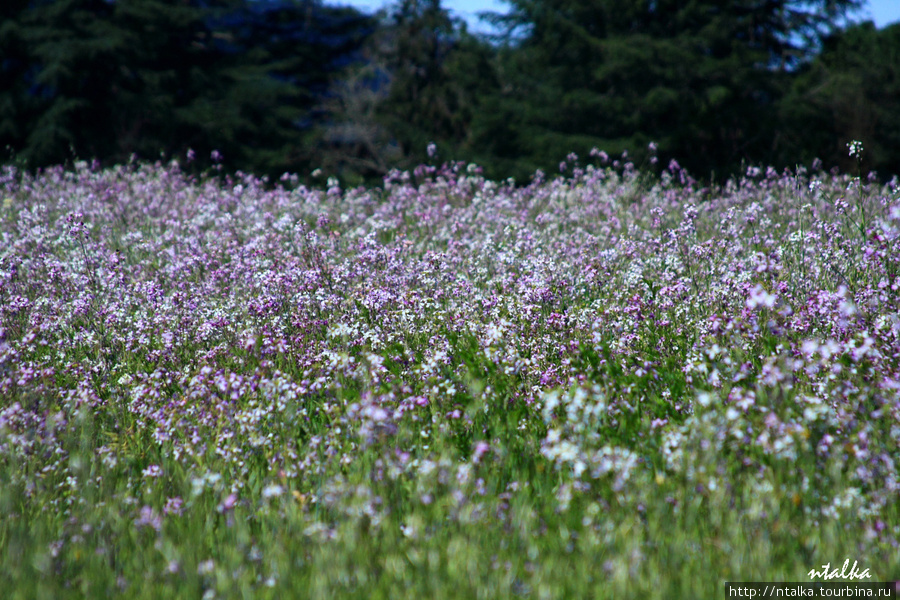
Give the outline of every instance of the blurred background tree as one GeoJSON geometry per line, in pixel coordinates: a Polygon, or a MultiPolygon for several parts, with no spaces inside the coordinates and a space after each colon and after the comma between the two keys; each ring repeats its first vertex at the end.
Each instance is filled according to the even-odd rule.
{"type": "Polygon", "coordinates": [[[767,161],[774,157],[780,125],[773,110],[797,69],[815,56],[823,38],[833,32],[845,12],[861,5],[860,0],[736,0],[728,3],[715,0],[591,0],[510,0],[513,10],[506,16],[495,15],[493,21],[507,32],[501,60],[504,74],[500,93],[493,101],[494,110],[475,125],[479,139],[495,144],[497,154],[507,160],[521,162],[525,172],[548,162],[548,150],[559,159],[569,151],[584,153],[594,145],[616,153],[628,149],[639,164],[647,159],[647,142],[656,141],[661,155],[675,158],[697,175],[731,172],[744,160],[767,161]],[[512,140],[515,144],[498,146],[496,140],[512,140]]]}
{"type": "Polygon", "coordinates": [[[887,176],[900,174],[900,55],[900,23],[878,31],[872,23],[863,23],[836,32],[825,40],[822,51],[812,62],[796,73],[791,91],[782,99],[780,119],[789,135],[780,160],[786,162],[808,163],[817,156],[828,165],[835,165],[846,171],[856,172],[855,159],[848,156],[846,140],[858,140],[863,142],[866,167],[887,176]]]}
{"type": "Polygon", "coordinates": [[[308,138],[317,118],[313,110],[334,74],[347,65],[373,27],[369,18],[350,8],[327,8],[315,2],[216,0],[39,0],[8,9],[2,27],[11,32],[3,46],[4,84],[1,90],[0,143],[13,149],[19,159],[37,167],[77,157],[122,163],[133,154],[150,159],[182,153],[192,147],[203,161],[213,149],[222,152],[232,167],[265,173],[307,168],[310,160],[308,138]]]}
{"type": "Polygon", "coordinates": [[[428,160],[427,145],[437,141],[444,157],[474,157],[478,150],[470,140],[471,125],[479,110],[479,101],[494,89],[496,82],[492,61],[493,47],[469,34],[464,23],[451,17],[438,0],[400,0],[385,15],[377,32],[370,37],[365,49],[365,58],[339,80],[328,99],[331,120],[326,127],[326,136],[331,145],[328,166],[336,165],[338,173],[344,175],[381,176],[391,168],[409,168],[428,160]]]}
{"type": "Polygon", "coordinates": [[[436,0],[399,0],[374,16],[316,0],[6,0],[0,8],[0,143],[14,160],[36,167],[84,157],[109,162],[183,156],[189,147],[197,152],[197,168],[204,168],[213,149],[225,154],[225,167],[276,176],[287,170],[305,175],[318,167],[351,183],[376,182],[392,168],[409,168],[429,160],[426,145],[436,142],[440,158],[479,162],[490,176],[525,181],[538,169],[551,170],[572,151],[584,157],[595,147],[616,155],[628,149],[634,163],[650,169],[648,144],[655,141],[663,167],[673,157],[698,177],[722,179],[749,162],[789,168],[819,156],[827,165],[847,168],[845,142],[860,138],[866,148],[866,164],[886,176],[900,171],[898,61],[898,29],[846,22],[845,16],[863,0],[509,0],[510,13],[490,17],[502,33],[494,38],[473,35],[436,0]]]}

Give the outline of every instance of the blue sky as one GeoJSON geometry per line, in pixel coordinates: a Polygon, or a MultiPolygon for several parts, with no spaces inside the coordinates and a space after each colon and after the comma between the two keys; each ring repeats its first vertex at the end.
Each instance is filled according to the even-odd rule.
{"type": "MultiPolygon", "coordinates": [[[[482,11],[504,12],[508,6],[499,0],[444,0],[443,5],[459,16],[469,21],[471,31],[486,31],[489,26],[478,21],[476,14],[482,11]]],[[[870,19],[874,21],[878,27],[883,27],[889,24],[900,21],[900,0],[869,0],[867,7],[860,12],[858,18],[859,20],[870,19]]],[[[376,10],[386,3],[381,0],[330,0],[329,4],[348,4],[363,9],[376,10]]]]}

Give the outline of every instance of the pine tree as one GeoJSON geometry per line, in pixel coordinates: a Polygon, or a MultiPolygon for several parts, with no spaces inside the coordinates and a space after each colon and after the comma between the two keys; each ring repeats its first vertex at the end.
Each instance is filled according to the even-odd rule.
{"type": "Polygon", "coordinates": [[[10,151],[21,147],[27,135],[26,124],[34,118],[35,107],[30,99],[29,89],[31,85],[32,74],[30,70],[31,65],[22,27],[22,16],[28,6],[28,0],[9,0],[0,5],[0,149],[10,151]]]}
{"type": "Polygon", "coordinates": [[[509,31],[504,69],[503,93],[494,100],[496,111],[475,124],[480,140],[515,139],[516,145],[495,148],[504,157],[528,164],[552,164],[570,151],[582,153],[593,145],[617,152],[628,148],[639,161],[648,141],[657,141],[661,154],[674,157],[700,175],[732,169],[746,158],[764,160],[772,156],[778,125],[774,109],[793,71],[815,54],[821,38],[836,27],[838,17],[861,4],[860,0],[739,0],[727,3],[710,0],[593,0],[510,0],[513,9],[508,17],[494,19],[509,31]]]}
{"type": "Polygon", "coordinates": [[[28,49],[27,56],[22,57],[26,64],[27,99],[20,97],[16,101],[26,100],[32,114],[22,141],[21,155],[28,161],[41,164],[66,160],[74,151],[83,155],[102,155],[109,151],[110,135],[100,135],[91,139],[80,133],[99,124],[108,125],[110,100],[107,94],[108,82],[118,77],[116,55],[124,49],[125,40],[107,27],[114,8],[111,4],[98,0],[60,0],[53,2],[36,2],[20,15],[19,35],[28,49]]]}
{"type": "Polygon", "coordinates": [[[781,149],[786,159],[808,164],[815,158],[822,159],[827,167],[838,166],[847,171],[856,171],[856,161],[848,155],[846,144],[852,140],[861,140],[865,149],[863,166],[867,170],[875,170],[885,177],[900,175],[900,24],[879,30],[870,22],[849,27],[826,39],[821,53],[799,73],[791,91],[780,104],[783,121],[788,125],[781,149]]]}
{"type": "Polygon", "coordinates": [[[401,0],[393,9],[390,24],[381,40],[383,57],[390,79],[388,96],[379,111],[380,120],[396,139],[402,154],[416,162],[426,159],[425,152],[429,142],[440,142],[448,151],[465,145],[479,92],[491,85],[492,72],[487,57],[478,41],[468,34],[463,24],[451,17],[439,0],[401,0]]]}
{"type": "Polygon", "coordinates": [[[0,137],[34,167],[76,157],[122,163],[133,154],[150,159],[178,154],[192,148],[203,158],[216,149],[224,154],[229,167],[271,174],[308,168],[308,141],[316,104],[346,57],[360,47],[369,22],[353,9],[324,7],[316,1],[271,0],[249,3],[242,0],[38,0],[19,6],[4,23],[3,70],[10,75],[6,89],[0,89],[0,137]]]}

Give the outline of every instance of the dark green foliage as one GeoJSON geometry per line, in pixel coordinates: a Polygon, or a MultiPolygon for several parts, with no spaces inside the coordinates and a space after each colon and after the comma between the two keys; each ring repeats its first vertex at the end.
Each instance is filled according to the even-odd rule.
{"type": "Polygon", "coordinates": [[[782,121],[789,125],[790,136],[785,142],[784,155],[805,162],[817,157],[823,160],[826,166],[839,166],[846,170],[856,172],[856,159],[849,156],[846,145],[849,140],[861,140],[865,149],[863,165],[864,170],[875,170],[886,176],[900,173],[900,45],[900,24],[878,30],[870,22],[848,28],[827,39],[822,52],[797,78],[791,91],[782,104],[782,121]]]}
{"type": "MultiPolygon", "coordinates": [[[[356,60],[361,46],[374,29],[374,21],[351,8],[326,7],[315,1],[270,0],[265,2],[249,2],[231,19],[236,22],[234,50],[241,69],[252,65],[259,83],[246,87],[251,95],[246,104],[251,112],[250,119],[254,124],[269,122],[269,133],[256,139],[251,152],[266,165],[265,172],[279,174],[288,171],[309,170],[318,165],[318,154],[314,145],[315,127],[321,120],[320,105],[328,93],[329,86],[346,66],[356,60]],[[268,104],[252,99],[252,93],[258,93],[260,85],[268,87],[273,93],[268,104]],[[279,100],[275,90],[287,91],[288,101],[279,100]]],[[[247,144],[238,140],[239,145],[247,144]]]]}
{"type": "Polygon", "coordinates": [[[6,8],[2,49],[5,84],[0,90],[0,106],[4,107],[0,130],[0,142],[14,149],[19,158],[35,166],[65,161],[75,156],[122,163],[133,154],[152,159],[162,154],[171,156],[193,148],[203,160],[215,149],[224,153],[228,166],[272,174],[308,166],[305,138],[310,128],[311,112],[331,77],[357,48],[369,22],[351,9],[327,9],[315,2],[244,2],[240,0],[189,1],[175,0],[48,0],[6,8]]]}
{"type": "Polygon", "coordinates": [[[861,5],[861,0],[740,0],[725,3],[713,0],[509,0],[510,15],[492,17],[508,33],[492,42],[473,35],[436,0],[400,0],[376,17],[311,0],[8,0],[0,5],[0,144],[6,159],[36,167],[82,158],[115,164],[139,158],[178,157],[193,148],[198,169],[208,167],[212,150],[223,152],[225,167],[276,176],[288,171],[306,174],[317,167],[350,183],[377,182],[393,168],[411,169],[424,162],[459,160],[481,164],[490,178],[528,180],[537,169],[552,170],[572,151],[585,158],[594,147],[616,156],[628,149],[630,161],[646,169],[655,154],[662,169],[672,157],[696,176],[724,178],[746,163],[791,167],[819,157],[830,167],[855,168],[846,153],[846,142],[859,138],[866,148],[864,169],[877,169],[884,177],[900,171],[899,28],[879,31],[869,24],[838,30],[841,16],[861,5]],[[437,158],[425,152],[430,142],[437,144],[437,158]]]}
{"type": "Polygon", "coordinates": [[[163,141],[177,134],[177,119],[173,114],[180,96],[188,96],[181,84],[191,81],[192,67],[199,71],[215,61],[205,60],[201,41],[205,34],[201,10],[179,3],[144,0],[110,3],[99,0],[58,0],[35,3],[19,15],[20,35],[27,45],[25,82],[28,89],[16,99],[33,110],[31,126],[10,140],[22,158],[35,165],[64,161],[74,155],[122,160],[135,151],[150,157],[169,149],[163,141]]]}
{"type": "Polygon", "coordinates": [[[443,9],[439,0],[404,0],[397,5],[392,16],[385,61],[391,75],[390,92],[380,113],[381,121],[397,136],[404,155],[423,156],[427,142],[438,140],[457,146],[466,142],[469,126],[475,112],[476,98],[490,88],[493,75],[484,49],[443,9]]]}
{"type": "Polygon", "coordinates": [[[76,130],[90,121],[103,122],[106,116],[100,83],[109,79],[116,63],[113,57],[122,44],[121,37],[108,35],[103,29],[103,21],[109,18],[113,8],[102,1],[78,0],[64,0],[54,3],[22,4],[14,14],[5,15],[4,29],[14,32],[10,39],[19,43],[3,49],[14,52],[12,63],[15,67],[3,91],[6,121],[17,125],[4,127],[4,144],[16,149],[28,160],[44,163],[64,159],[69,149],[75,145],[76,130]]]}
{"type": "Polygon", "coordinates": [[[24,125],[32,118],[32,107],[28,101],[28,87],[29,67],[28,52],[21,25],[17,17],[27,8],[28,0],[10,0],[0,5],[0,83],[0,137],[0,144],[5,148],[24,135],[24,125]]]}
{"type": "Polygon", "coordinates": [[[501,61],[503,68],[502,92],[493,100],[494,111],[474,126],[482,140],[516,140],[516,144],[495,145],[495,151],[508,161],[520,162],[527,171],[535,162],[549,167],[570,151],[584,153],[593,145],[615,152],[628,148],[638,163],[648,157],[643,150],[650,140],[658,143],[662,156],[674,157],[697,174],[730,171],[748,157],[760,162],[771,158],[778,125],[773,109],[794,69],[813,54],[819,37],[828,32],[842,12],[861,4],[856,0],[833,2],[734,2],[654,0],[580,2],[571,0],[511,0],[513,10],[508,17],[495,19],[511,31],[501,61]]]}

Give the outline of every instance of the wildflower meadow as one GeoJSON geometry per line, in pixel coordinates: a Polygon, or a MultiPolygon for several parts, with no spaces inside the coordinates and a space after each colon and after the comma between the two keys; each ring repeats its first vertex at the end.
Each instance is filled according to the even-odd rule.
{"type": "Polygon", "coordinates": [[[538,173],[526,187],[484,179],[477,167],[453,163],[390,174],[378,188],[342,188],[335,179],[314,187],[289,176],[274,182],[244,174],[189,174],[175,162],[100,168],[83,162],[30,174],[7,165],[0,173],[0,593],[10,598],[725,598],[725,581],[810,581],[810,570],[857,561],[874,582],[900,579],[900,184],[800,168],[792,173],[753,168],[722,186],[703,185],[673,163],[656,175],[596,152],[590,165],[571,155],[555,177],[538,173]]]}

